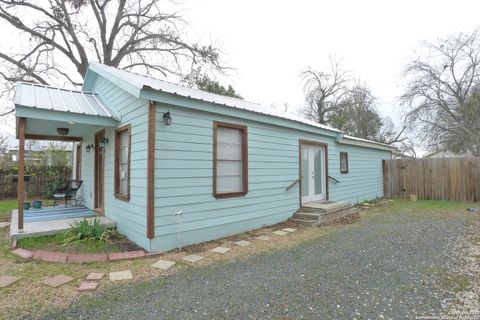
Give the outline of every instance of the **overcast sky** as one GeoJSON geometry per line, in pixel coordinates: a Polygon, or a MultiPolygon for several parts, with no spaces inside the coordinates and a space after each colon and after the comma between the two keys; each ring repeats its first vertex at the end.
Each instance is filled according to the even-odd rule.
{"type": "Polygon", "coordinates": [[[344,65],[357,77],[365,81],[379,99],[382,114],[391,116],[398,124],[400,120],[396,99],[401,91],[400,74],[407,58],[411,56],[415,47],[421,40],[433,40],[448,33],[473,30],[479,26],[480,1],[427,1],[421,0],[383,1],[355,0],[315,1],[299,0],[295,1],[251,0],[234,1],[216,0],[187,1],[188,12],[183,13],[195,31],[205,40],[220,40],[225,54],[225,63],[237,69],[229,80],[245,99],[268,104],[280,104],[287,103],[293,108],[304,104],[303,89],[299,73],[308,66],[320,70],[328,67],[328,55],[334,55],[344,59],[344,65]]]}
{"type": "MultiPolygon", "coordinates": [[[[220,43],[224,53],[223,59],[226,65],[236,69],[221,81],[225,84],[231,84],[247,100],[268,105],[288,103],[293,111],[304,103],[300,72],[308,66],[318,70],[328,68],[328,55],[334,55],[343,59],[345,67],[368,85],[379,99],[381,113],[392,117],[396,124],[400,124],[400,110],[395,100],[401,92],[400,73],[407,58],[412,56],[413,51],[421,40],[433,40],[445,34],[462,31],[469,32],[479,26],[480,1],[424,1],[420,0],[384,1],[353,0],[317,1],[301,1],[246,0],[238,1],[212,0],[193,0],[185,2],[183,15],[188,22],[189,38],[220,43]]],[[[3,125],[0,131],[13,133],[13,129],[3,125]]]]}

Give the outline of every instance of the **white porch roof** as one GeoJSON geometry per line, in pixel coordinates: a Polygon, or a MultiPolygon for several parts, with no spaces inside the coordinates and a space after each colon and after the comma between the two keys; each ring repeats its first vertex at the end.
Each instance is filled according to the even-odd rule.
{"type": "Polygon", "coordinates": [[[15,106],[17,119],[21,117],[26,118],[26,138],[55,140],[56,137],[63,140],[78,140],[87,134],[104,127],[115,127],[119,121],[119,117],[109,108],[106,106],[96,94],[82,91],[69,90],[31,83],[20,82],[16,84],[15,106]],[[59,136],[57,132],[57,128],[68,128],[70,133],[66,136],[59,136]]]}

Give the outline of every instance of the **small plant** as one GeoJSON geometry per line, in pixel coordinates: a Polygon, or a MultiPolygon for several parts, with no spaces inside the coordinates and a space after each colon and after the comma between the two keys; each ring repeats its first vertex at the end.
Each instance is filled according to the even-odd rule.
{"type": "Polygon", "coordinates": [[[108,242],[109,240],[117,235],[117,230],[110,228],[108,228],[102,224],[99,219],[96,218],[90,222],[88,220],[84,219],[80,221],[76,221],[71,225],[70,229],[65,232],[65,236],[64,245],[68,245],[85,241],[93,241],[108,242]]]}

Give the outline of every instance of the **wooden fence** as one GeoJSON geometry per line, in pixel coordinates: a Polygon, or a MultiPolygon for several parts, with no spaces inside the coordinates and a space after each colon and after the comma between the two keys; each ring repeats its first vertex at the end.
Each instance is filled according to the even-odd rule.
{"type": "Polygon", "coordinates": [[[407,198],[411,195],[417,195],[418,199],[431,200],[477,201],[480,201],[480,158],[472,157],[466,158],[403,159],[395,160],[383,160],[384,193],[387,198],[407,198]]]}
{"type": "MultiPolygon", "coordinates": [[[[25,175],[30,175],[30,181],[25,183],[28,194],[28,197],[36,197],[47,196],[50,190],[52,190],[56,185],[65,183],[65,181],[71,177],[71,168],[62,166],[57,167],[52,166],[48,167],[27,167],[25,171],[25,175]]],[[[17,184],[13,178],[17,173],[17,169],[0,169],[0,199],[17,198],[17,184]]]]}

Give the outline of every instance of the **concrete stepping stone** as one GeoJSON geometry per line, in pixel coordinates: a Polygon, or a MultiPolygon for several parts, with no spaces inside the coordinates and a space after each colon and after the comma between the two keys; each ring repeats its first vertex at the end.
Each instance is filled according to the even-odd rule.
{"type": "Polygon", "coordinates": [[[223,254],[224,254],[232,249],[225,247],[218,246],[220,247],[217,247],[209,251],[216,253],[223,254]]]}
{"type": "Polygon", "coordinates": [[[244,240],[240,240],[242,241],[238,241],[234,243],[239,246],[244,247],[251,245],[252,245],[252,242],[251,242],[244,240]]]}
{"type": "Polygon", "coordinates": [[[29,260],[33,258],[34,254],[34,253],[28,250],[22,248],[18,248],[10,252],[13,254],[24,259],[29,260]]]}
{"type": "Polygon", "coordinates": [[[104,278],[105,273],[93,272],[94,273],[89,273],[86,278],[86,280],[94,281],[98,281],[104,278]]]}
{"type": "Polygon", "coordinates": [[[160,260],[150,266],[157,269],[166,270],[168,269],[177,263],[173,261],[164,260],[160,260]]]}
{"type": "Polygon", "coordinates": [[[297,230],[293,228],[285,228],[281,230],[284,231],[291,233],[291,232],[295,232],[297,230]]]}
{"type": "Polygon", "coordinates": [[[110,281],[131,280],[133,279],[133,275],[131,271],[129,270],[125,270],[127,271],[111,272],[109,273],[109,277],[110,281]]]}
{"type": "Polygon", "coordinates": [[[273,231],[272,233],[280,236],[284,236],[284,235],[288,234],[288,232],[280,230],[275,230],[277,231],[273,231]]]}
{"type": "Polygon", "coordinates": [[[79,286],[76,291],[80,292],[84,292],[93,291],[97,289],[99,284],[98,282],[90,281],[83,281],[79,286]]]}
{"type": "Polygon", "coordinates": [[[188,255],[182,258],[183,260],[193,263],[195,263],[205,258],[202,256],[191,254],[192,255],[188,255]]]}
{"type": "Polygon", "coordinates": [[[271,240],[271,237],[270,236],[262,235],[255,238],[262,241],[267,241],[271,240]]]}
{"type": "Polygon", "coordinates": [[[74,278],[62,274],[54,277],[49,278],[40,282],[51,287],[56,288],[61,286],[65,284],[74,280],[74,278]]]}
{"type": "Polygon", "coordinates": [[[9,226],[10,226],[10,222],[0,222],[0,230],[1,228],[5,228],[9,226]]]}
{"type": "Polygon", "coordinates": [[[10,276],[0,276],[0,288],[4,288],[9,286],[13,284],[21,279],[20,277],[10,276]]]}

